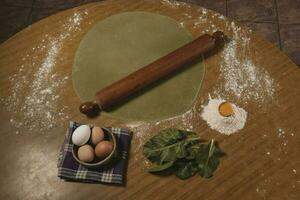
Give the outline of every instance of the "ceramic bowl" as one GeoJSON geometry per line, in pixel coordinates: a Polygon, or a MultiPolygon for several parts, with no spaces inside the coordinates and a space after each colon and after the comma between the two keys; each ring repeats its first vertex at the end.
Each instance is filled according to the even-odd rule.
{"type": "MultiPolygon", "coordinates": [[[[117,144],[115,136],[110,130],[106,128],[102,128],[102,131],[103,129],[105,135],[104,140],[107,140],[112,142],[113,144],[113,149],[110,155],[109,155],[104,159],[100,159],[95,156],[94,160],[91,162],[84,162],[80,160],[79,159],[77,155],[78,155],[78,152],[79,146],[75,145],[73,145],[72,152],[74,159],[79,163],[87,167],[99,167],[103,166],[107,164],[115,157],[117,144]]],[[[91,139],[90,138],[87,144],[91,145],[94,149],[96,147],[91,143],[91,139]]]]}

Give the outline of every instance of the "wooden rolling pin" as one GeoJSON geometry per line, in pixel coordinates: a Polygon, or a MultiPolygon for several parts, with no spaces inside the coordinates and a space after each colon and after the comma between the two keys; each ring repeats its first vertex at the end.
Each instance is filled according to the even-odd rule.
{"type": "Polygon", "coordinates": [[[86,102],[80,105],[80,112],[87,115],[89,117],[93,117],[98,115],[101,110],[106,110],[110,108],[125,99],[129,96],[152,84],[158,80],[171,74],[185,67],[189,63],[193,61],[197,58],[202,54],[209,53],[223,46],[227,38],[222,32],[218,31],[211,35],[205,34],[199,37],[191,42],[187,44],[159,59],[134,72],[114,83],[109,85],[97,92],[94,101],[90,102],[86,102]]]}

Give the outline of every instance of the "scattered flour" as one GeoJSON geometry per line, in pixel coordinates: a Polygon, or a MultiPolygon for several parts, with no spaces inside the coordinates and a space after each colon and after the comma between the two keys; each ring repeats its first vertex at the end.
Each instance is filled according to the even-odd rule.
{"type": "Polygon", "coordinates": [[[22,59],[23,64],[19,67],[18,72],[10,77],[9,80],[12,86],[11,95],[3,100],[5,105],[13,113],[9,122],[17,128],[16,134],[18,134],[24,129],[32,130],[34,129],[38,129],[42,131],[48,130],[69,118],[64,112],[67,107],[61,103],[59,104],[61,98],[58,93],[59,89],[65,84],[68,79],[68,76],[61,76],[55,72],[55,66],[61,59],[60,55],[65,39],[72,40],[72,33],[80,30],[80,25],[83,18],[86,14],[81,14],[75,11],[72,16],[63,22],[61,34],[55,37],[45,34],[37,46],[33,47],[22,59]],[[40,58],[36,55],[44,51],[44,57],[40,62],[40,58]]]}
{"type": "Polygon", "coordinates": [[[231,41],[225,45],[224,49],[222,52],[222,58],[220,70],[221,74],[221,79],[223,79],[223,84],[220,80],[220,85],[215,93],[222,94],[226,97],[227,96],[234,96],[236,101],[240,103],[247,104],[249,101],[254,102],[259,105],[265,105],[268,101],[273,99],[274,93],[275,92],[274,85],[274,81],[271,77],[269,73],[263,68],[256,66],[253,60],[249,49],[250,45],[250,37],[248,31],[242,31],[240,27],[233,22],[232,22],[228,28],[232,30],[233,34],[231,41]]]}
{"type": "Polygon", "coordinates": [[[161,0],[161,2],[162,4],[172,8],[179,8],[180,6],[189,7],[190,7],[190,5],[184,2],[182,2],[171,0],[161,0]]]}
{"type": "Polygon", "coordinates": [[[278,137],[281,138],[285,138],[285,132],[282,128],[278,128],[278,137]]]}
{"type": "Polygon", "coordinates": [[[275,93],[275,85],[273,79],[266,69],[265,69],[256,65],[256,56],[251,54],[250,47],[252,31],[246,28],[242,28],[237,24],[218,13],[213,13],[204,8],[199,8],[197,14],[195,14],[194,9],[187,4],[170,0],[161,0],[162,4],[167,6],[175,10],[181,9],[180,23],[184,28],[188,23],[188,27],[198,32],[200,30],[202,34],[206,33],[211,34],[216,31],[222,31],[230,37],[230,42],[226,44],[221,54],[220,69],[219,67],[220,75],[219,80],[212,93],[213,96],[225,99],[229,99],[244,106],[253,101],[258,107],[263,107],[268,105],[268,102],[272,101],[275,93]]]}
{"type": "Polygon", "coordinates": [[[211,128],[223,134],[228,135],[232,134],[242,129],[244,126],[246,122],[247,117],[247,113],[244,109],[240,108],[233,104],[232,105],[234,113],[234,115],[232,116],[226,117],[222,116],[219,112],[219,107],[221,103],[225,102],[225,100],[219,99],[212,99],[210,98],[208,103],[205,107],[204,105],[203,111],[201,115],[202,117],[207,123],[211,128]]]}

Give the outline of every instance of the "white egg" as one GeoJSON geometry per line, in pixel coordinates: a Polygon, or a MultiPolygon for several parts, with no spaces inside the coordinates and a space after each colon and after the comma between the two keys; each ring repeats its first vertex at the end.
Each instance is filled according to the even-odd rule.
{"type": "Polygon", "coordinates": [[[87,125],[82,125],[75,129],[75,130],[72,135],[72,140],[73,144],[78,145],[76,146],[81,146],[87,143],[89,139],[91,134],[91,130],[89,126],[87,125]]]}

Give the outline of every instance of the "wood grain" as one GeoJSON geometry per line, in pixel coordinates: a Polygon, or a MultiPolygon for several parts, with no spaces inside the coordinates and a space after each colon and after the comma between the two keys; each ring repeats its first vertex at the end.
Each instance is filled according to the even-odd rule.
{"type": "MultiPolygon", "coordinates": [[[[9,123],[13,111],[5,109],[5,104],[1,101],[0,114],[1,118],[0,127],[1,138],[0,143],[0,155],[1,159],[0,172],[0,199],[120,199],[228,199],[281,199],[295,200],[300,198],[300,163],[299,158],[300,148],[300,114],[298,110],[300,99],[299,83],[300,73],[296,65],[276,47],[265,40],[253,32],[250,47],[256,65],[268,71],[276,83],[276,91],[274,101],[269,102],[267,111],[257,108],[255,103],[245,104],[244,109],[248,111],[248,120],[244,129],[238,133],[231,136],[224,136],[210,129],[199,116],[192,119],[194,129],[205,139],[215,138],[227,155],[222,161],[213,178],[208,180],[197,176],[185,181],[179,180],[173,176],[161,177],[149,174],[145,171],[140,149],[143,142],[161,128],[173,124],[172,120],[159,124],[144,124],[145,134],[134,133],[129,161],[126,186],[122,187],[100,184],[67,183],[58,179],[56,167],[58,152],[64,138],[68,120],[62,121],[60,126],[55,127],[50,131],[43,134],[37,129],[31,131],[24,129],[22,134],[15,135],[16,128],[9,123]],[[285,129],[285,139],[278,137],[278,129],[285,129]],[[287,146],[283,145],[284,141],[288,141],[287,146]]],[[[210,25],[205,23],[193,28],[193,20],[197,19],[202,8],[185,4],[169,6],[163,1],[111,0],[86,5],[59,13],[43,20],[27,28],[14,36],[0,46],[0,91],[1,98],[7,98],[11,93],[12,84],[7,78],[16,73],[22,64],[29,64],[31,60],[21,60],[32,48],[37,46],[45,34],[56,37],[63,31],[62,26],[64,20],[73,15],[74,11],[88,14],[83,20],[79,31],[72,31],[72,40],[65,40],[60,53],[60,58],[56,63],[55,70],[59,75],[71,77],[71,68],[76,50],[82,37],[96,22],[109,16],[120,12],[133,10],[146,11],[163,14],[184,22],[185,26],[190,30],[194,37],[201,35],[202,31],[207,29],[210,25]],[[182,16],[188,12],[192,18],[182,16]]],[[[64,87],[57,91],[62,98],[60,105],[70,106],[65,112],[70,116],[72,120],[105,126],[127,126],[123,122],[103,116],[90,120],[78,112],[79,99],[72,88],[72,81],[68,80],[64,87]]],[[[208,95],[218,82],[220,59],[220,53],[205,59],[206,75],[196,103],[196,107],[207,101],[208,95]]],[[[45,53],[41,51],[35,54],[41,61],[45,53]]],[[[221,27],[226,25],[215,19],[214,23],[221,27]]],[[[208,11],[211,16],[215,13],[208,11]]],[[[231,35],[229,30],[226,34],[231,35]]]]}

